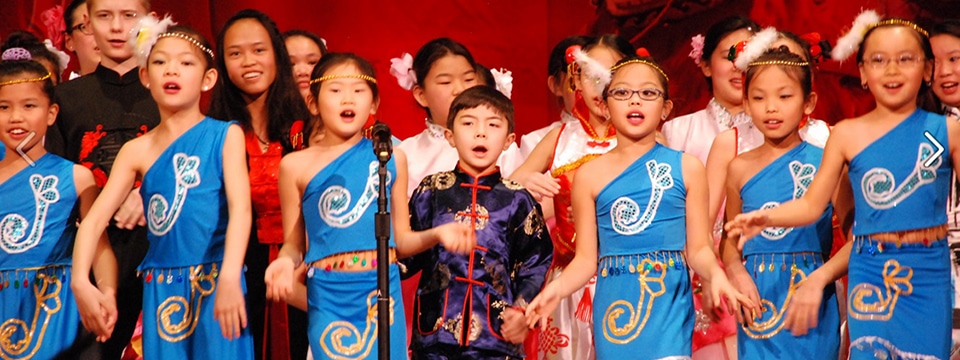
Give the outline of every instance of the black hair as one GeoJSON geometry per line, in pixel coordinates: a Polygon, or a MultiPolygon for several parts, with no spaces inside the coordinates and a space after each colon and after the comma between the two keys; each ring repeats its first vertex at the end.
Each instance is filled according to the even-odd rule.
{"type": "Polygon", "coordinates": [[[722,19],[711,26],[707,31],[705,35],[701,58],[701,61],[709,62],[712,54],[713,54],[721,41],[728,35],[734,32],[745,29],[752,33],[759,31],[759,25],[751,19],[741,15],[736,15],[722,19]]]}
{"type": "Polygon", "coordinates": [[[490,69],[483,65],[479,63],[475,63],[474,67],[481,85],[490,86],[496,88],[496,80],[493,75],[490,69]]]}
{"type": "MultiPolygon", "coordinates": [[[[285,66],[291,63],[285,44],[274,21],[261,11],[246,9],[238,12],[229,18],[217,36],[216,66],[219,73],[218,83],[213,92],[208,113],[211,117],[226,120],[238,120],[245,130],[251,128],[251,118],[241,91],[229,78],[224,57],[224,40],[226,32],[238,21],[245,19],[252,19],[260,23],[266,30],[273,48],[276,67],[276,77],[268,89],[266,104],[268,113],[267,126],[269,141],[280,141],[285,153],[295,150],[290,140],[291,125],[297,120],[310,121],[311,116],[295,84],[291,66],[285,66]]],[[[304,127],[304,138],[309,139],[313,123],[304,127]]]]}
{"type": "Polygon", "coordinates": [[[454,125],[457,114],[461,111],[476,108],[482,105],[487,106],[506,119],[508,126],[508,133],[514,132],[514,107],[510,99],[500,92],[493,88],[488,86],[475,86],[464,91],[460,94],[452,101],[447,120],[447,128],[454,129],[454,125]]]}
{"type": "MultiPolygon", "coordinates": [[[[359,70],[360,74],[376,79],[375,69],[369,61],[352,53],[338,53],[334,52],[322,57],[320,61],[314,68],[310,79],[317,79],[325,75],[326,72],[335,66],[346,64],[352,64],[359,70]]],[[[310,89],[311,93],[314,97],[315,101],[319,102],[319,91],[321,84],[320,82],[310,84],[310,89]]],[[[367,80],[367,83],[371,89],[374,100],[379,99],[379,91],[376,82],[367,80]]]]}
{"type": "Polygon", "coordinates": [[[65,23],[65,32],[70,33],[76,24],[73,18],[73,14],[80,6],[84,6],[88,0],[73,0],[69,4],[64,11],[63,15],[65,23]]]}
{"type": "Polygon", "coordinates": [[[662,69],[652,57],[644,56],[632,56],[630,57],[626,57],[617,62],[617,64],[613,67],[616,68],[611,75],[611,82],[606,85],[602,95],[604,100],[606,100],[608,96],[608,92],[612,83],[612,79],[616,74],[618,70],[622,68],[623,65],[631,61],[636,62],[638,61],[648,63],[641,65],[650,66],[656,75],[660,84],[663,88],[663,94],[662,94],[664,101],[669,100],[669,92],[668,79],[661,73],[662,69]],[[658,67],[661,71],[657,71],[658,67]]]}
{"type": "Polygon", "coordinates": [[[473,57],[469,51],[464,45],[449,38],[438,38],[428,42],[419,49],[413,60],[413,69],[416,75],[417,84],[422,85],[433,65],[436,61],[448,55],[455,55],[464,57],[471,67],[476,67],[476,63],[473,57]]]}
{"type": "Polygon", "coordinates": [[[798,55],[805,61],[812,63],[814,61],[813,56],[811,52],[811,45],[810,43],[794,33],[788,31],[784,31],[780,30],[778,34],[780,38],[786,39],[795,43],[800,47],[803,53],[798,55]]]}
{"type": "Polygon", "coordinates": [[[592,39],[587,44],[582,46],[582,51],[587,52],[596,47],[603,46],[615,51],[623,58],[635,56],[636,48],[625,39],[615,34],[603,34],[592,39]]]}
{"type": "Polygon", "coordinates": [[[954,19],[949,19],[942,21],[935,24],[931,27],[930,34],[931,37],[939,35],[950,35],[957,38],[960,38],[960,20],[954,19]]]}
{"type": "MultiPolygon", "coordinates": [[[[865,33],[856,53],[856,60],[858,65],[863,66],[863,59],[866,43],[868,38],[876,29],[891,26],[902,26],[912,29],[911,33],[915,36],[923,52],[924,60],[924,64],[930,64],[931,68],[931,79],[936,73],[934,56],[931,44],[929,38],[915,28],[902,24],[911,22],[906,20],[893,18],[888,20],[894,20],[901,23],[885,23],[871,28],[865,33]]],[[[937,112],[941,111],[941,106],[939,101],[933,92],[930,84],[925,79],[921,79],[920,87],[917,96],[917,107],[930,112],[937,112]]]]}
{"type": "Polygon", "coordinates": [[[805,99],[808,99],[813,90],[812,81],[812,66],[809,62],[810,60],[804,59],[801,55],[793,53],[785,46],[780,46],[779,48],[768,50],[754,61],[756,62],[765,61],[775,61],[799,63],[807,62],[807,66],[779,65],[769,65],[749,66],[745,73],[743,87],[745,100],[752,80],[765,68],[771,66],[777,66],[782,70],[791,78],[799,82],[805,99]]]}
{"type": "MultiPolygon", "coordinates": [[[[0,61],[0,82],[5,82],[22,78],[39,78],[48,74],[47,69],[41,64],[35,61],[29,60],[8,60],[6,61],[0,61]]],[[[43,92],[48,98],[51,104],[55,103],[54,90],[54,85],[51,77],[39,82],[43,92]]]]}
{"type": "Polygon", "coordinates": [[[559,79],[562,74],[566,72],[567,67],[566,54],[566,50],[571,46],[578,45],[582,47],[593,41],[593,38],[588,36],[577,35],[568,37],[562,40],[555,45],[552,50],[548,62],[548,76],[553,76],[559,79]]]}
{"type": "Polygon", "coordinates": [[[31,54],[33,60],[37,61],[41,59],[45,60],[51,63],[56,70],[51,75],[56,83],[60,83],[60,72],[64,71],[60,67],[59,59],[54,53],[47,49],[44,43],[39,40],[35,35],[25,31],[18,30],[11,33],[0,47],[0,52],[5,51],[8,49],[18,47],[23,48],[31,54]]]}
{"type": "Polygon", "coordinates": [[[326,56],[329,52],[327,47],[322,38],[315,33],[306,30],[298,29],[292,29],[294,30],[289,30],[283,33],[282,36],[285,41],[291,37],[300,36],[304,37],[310,40],[316,44],[320,51],[321,57],[326,56]]]}
{"type": "MultiPolygon", "coordinates": [[[[213,49],[208,41],[198,32],[188,27],[180,25],[174,25],[166,29],[165,33],[178,33],[191,38],[207,49],[213,49]]],[[[202,54],[201,57],[204,61],[206,65],[205,67],[206,71],[215,67],[214,60],[208,52],[201,50],[198,46],[197,51],[202,54]]],[[[149,60],[145,65],[149,68],[149,60]]],[[[191,43],[191,47],[196,45],[191,43]]],[[[160,38],[156,41],[159,42],[160,38]]],[[[151,54],[153,49],[151,48],[151,54]]]]}

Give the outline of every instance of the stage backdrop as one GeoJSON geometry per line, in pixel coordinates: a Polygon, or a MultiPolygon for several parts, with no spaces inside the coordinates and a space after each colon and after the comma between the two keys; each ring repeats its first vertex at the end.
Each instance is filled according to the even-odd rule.
{"type": "MultiPolygon", "coordinates": [[[[540,127],[558,118],[557,105],[546,89],[546,64],[550,49],[559,39],[576,34],[617,33],[644,47],[663,64],[671,79],[671,95],[677,104],[674,116],[702,109],[709,98],[703,76],[687,56],[690,38],[705,31],[714,21],[731,14],[747,14],[764,26],[771,25],[798,33],[817,31],[832,42],[846,29],[861,9],[872,8],[883,14],[919,20],[923,25],[944,17],[957,17],[960,7],[948,6],[949,0],[874,0],[858,1],[836,0],[775,1],[699,0],[487,0],[378,1],[374,0],[329,1],[287,0],[262,1],[246,0],[153,0],[152,7],[159,14],[170,13],[180,23],[197,29],[212,41],[226,19],[242,8],[256,8],[269,14],[283,30],[304,29],[316,32],[326,39],[331,50],[353,52],[370,60],[377,69],[382,99],[378,117],[391,125],[398,137],[405,138],[422,130],[425,115],[408,92],[400,88],[388,71],[391,58],[406,52],[413,54],[424,43],[435,37],[450,37],[466,44],[478,61],[490,68],[506,68],[514,73],[513,99],[516,106],[517,132],[521,134],[540,127]]],[[[874,104],[862,88],[854,64],[828,61],[819,65],[815,86],[821,95],[815,116],[831,123],[869,110],[874,104]]],[[[51,7],[68,3],[63,0],[1,0],[0,38],[17,29],[27,29],[43,37],[48,37],[42,13],[51,7]]]]}

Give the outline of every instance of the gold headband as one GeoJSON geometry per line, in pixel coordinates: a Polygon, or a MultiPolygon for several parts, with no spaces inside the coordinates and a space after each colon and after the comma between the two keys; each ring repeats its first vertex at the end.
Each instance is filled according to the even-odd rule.
{"type": "Polygon", "coordinates": [[[342,78],[352,78],[364,80],[375,84],[377,83],[376,79],[370,76],[361,74],[336,74],[332,75],[326,75],[315,79],[311,79],[309,82],[311,85],[319,83],[323,81],[342,78]]]}
{"type": "Polygon", "coordinates": [[[0,82],[0,87],[9,85],[13,85],[17,84],[35,82],[40,82],[50,79],[51,75],[48,71],[46,74],[40,77],[24,79],[8,80],[9,81],[0,82]]]}
{"type": "Polygon", "coordinates": [[[182,39],[188,41],[210,57],[210,59],[214,59],[214,54],[212,50],[201,43],[201,42],[189,35],[181,32],[166,32],[161,34],[157,38],[158,40],[162,38],[169,37],[174,37],[182,39]]]}
{"type": "Polygon", "coordinates": [[[665,73],[659,66],[652,62],[646,60],[640,59],[632,59],[619,64],[611,68],[611,73],[614,72],[620,68],[627,65],[637,63],[646,65],[651,67],[661,74],[665,80],[669,81],[669,77],[665,73]]]}
{"type": "Polygon", "coordinates": [[[749,63],[749,67],[768,65],[781,65],[786,66],[805,67],[810,65],[809,62],[803,61],[798,61],[776,60],[767,60],[765,61],[757,61],[749,63]]]}
{"type": "Polygon", "coordinates": [[[896,25],[909,27],[913,29],[924,37],[929,38],[928,32],[915,23],[907,20],[893,18],[891,19],[886,19],[871,25],[866,29],[869,31],[877,27],[891,25],[896,25]]]}

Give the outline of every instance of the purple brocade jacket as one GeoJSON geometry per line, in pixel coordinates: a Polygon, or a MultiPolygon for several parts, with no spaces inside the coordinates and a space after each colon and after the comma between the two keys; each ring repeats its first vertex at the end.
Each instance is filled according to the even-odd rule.
{"type": "Polygon", "coordinates": [[[416,351],[440,344],[467,347],[489,353],[500,353],[506,356],[524,357],[522,344],[513,344],[501,338],[502,312],[511,306],[522,311],[543,287],[546,274],[552,261],[552,245],[539,205],[525,189],[515,182],[502,178],[498,170],[475,177],[462,170],[459,166],[454,171],[438,173],[425,178],[414,192],[409,203],[412,229],[419,231],[456,221],[472,225],[476,232],[477,244],[473,252],[467,255],[453,254],[439,245],[403,261],[408,269],[406,276],[422,271],[414,307],[412,348],[416,351]]]}

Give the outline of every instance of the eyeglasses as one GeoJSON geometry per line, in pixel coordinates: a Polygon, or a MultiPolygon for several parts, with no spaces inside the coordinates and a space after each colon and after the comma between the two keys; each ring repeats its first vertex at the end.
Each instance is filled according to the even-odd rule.
{"type": "Polygon", "coordinates": [[[641,100],[648,101],[653,101],[663,96],[663,91],[655,88],[647,88],[635,90],[623,88],[615,88],[608,91],[608,96],[619,101],[626,101],[633,97],[634,94],[637,94],[641,100]]]}
{"type": "Polygon", "coordinates": [[[92,29],[87,25],[89,24],[85,22],[81,22],[81,23],[75,25],[69,29],[68,33],[71,33],[75,31],[79,31],[84,34],[89,35],[93,34],[92,33],[92,29]]]}
{"type": "Polygon", "coordinates": [[[865,60],[865,63],[872,68],[876,70],[885,69],[890,62],[895,62],[899,68],[913,68],[925,59],[922,57],[911,54],[906,54],[891,58],[878,53],[865,60]]]}

